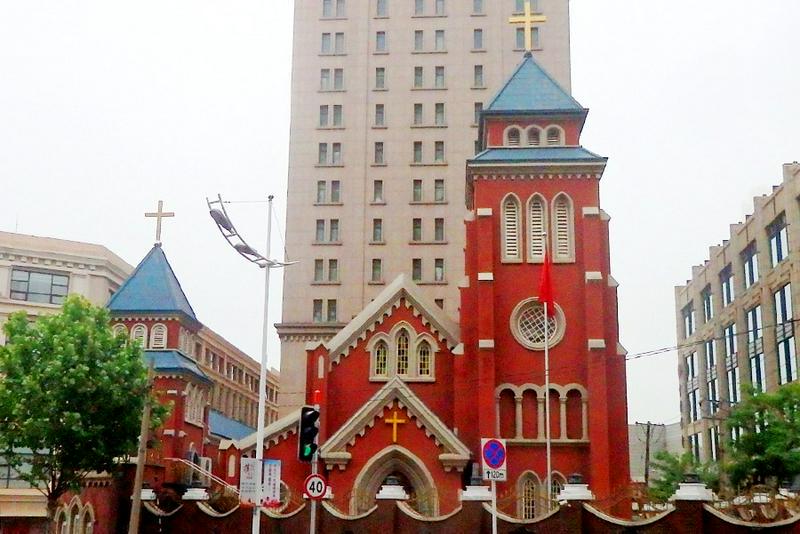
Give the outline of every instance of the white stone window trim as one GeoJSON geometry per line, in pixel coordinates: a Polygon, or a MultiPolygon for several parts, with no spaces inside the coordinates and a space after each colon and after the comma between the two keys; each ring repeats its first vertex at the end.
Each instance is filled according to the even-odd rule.
{"type": "Polygon", "coordinates": [[[141,346],[144,350],[147,348],[148,336],[148,329],[146,325],[142,323],[137,323],[131,328],[130,332],[130,336],[132,341],[140,341],[141,346]]]}
{"type": "Polygon", "coordinates": [[[431,334],[427,332],[417,332],[407,321],[400,321],[388,332],[380,332],[373,335],[366,346],[366,351],[369,355],[370,365],[370,382],[387,382],[396,377],[406,382],[434,382],[436,373],[436,356],[440,349],[439,345],[431,334]],[[408,353],[408,373],[403,375],[397,374],[397,340],[404,329],[409,340],[408,353]],[[423,342],[427,342],[430,348],[430,375],[419,375],[418,348],[423,342]],[[385,342],[387,349],[387,372],[384,376],[377,374],[376,363],[376,348],[380,342],[385,342]]]}
{"type": "Polygon", "coordinates": [[[149,347],[152,349],[167,349],[167,337],[168,333],[166,325],[162,323],[155,323],[150,330],[150,336],[149,347]]]}
{"type": "Polygon", "coordinates": [[[543,145],[542,140],[544,130],[540,127],[536,125],[530,125],[525,131],[525,146],[541,147],[543,145]],[[531,143],[531,133],[535,133],[536,138],[538,142],[536,143],[531,143]]]}
{"type": "Polygon", "coordinates": [[[560,125],[552,124],[547,126],[544,130],[544,137],[542,146],[550,147],[557,146],[565,146],[565,133],[564,129],[560,125]],[[550,143],[550,133],[553,131],[558,131],[559,136],[558,141],[554,143],[550,143]]]}
{"type": "Polygon", "coordinates": [[[566,192],[562,191],[554,196],[551,202],[550,211],[551,215],[550,220],[550,232],[552,259],[553,263],[575,263],[575,214],[574,203],[571,197],[566,192]],[[567,244],[568,250],[568,254],[559,254],[560,239],[558,237],[558,214],[556,209],[557,205],[562,198],[567,201],[567,221],[568,227],[567,232],[568,240],[567,244]]]}
{"type": "MultiPolygon", "coordinates": [[[[524,347],[531,350],[544,351],[544,343],[535,343],[528,340],[520,329],[519,321],[523,312],[533,304],[539,302],[538,297],[530,297],[519,302],[515,307],[510,316],[509,327],[516,341],[524,347]]],[[[556,326],[554,332],[548,332],[549,336],[549,347],[552,348],[562,340],[564,336],[566,328],[566,320],[563,310],[558,303],[555,303],[555,314],[556,326]]]]}
{"type": "Polygon", "coordinates": [[[526,203],[527,231],[528,244],[526,257],[528,263],[543,263],[544,259],[544,253],[540,254],[534,254],[534,246],[535,239],[544,240],[542,251],[543,252],[547,245],[546,241],[549,234],[549,204],[545,197],[540,193],[536,192],[530,196],[526,203]],[[543,235],[534,236],[532,212],[531,210],[534,202],[539,201],[542,207],[542,216],[543,220],[542,225],[543,235]]]}
{"type": "Polygon", "coordinates": [[[205,401],[203,388],[188,383],[184,393],[184,420],[189,423],[200,426],[203,425],[205,401]]]}
{"type": "Polygon", "coordinates": [[[127,336],[128,332],[127,328],[124,323],[118,323],[113,326],[112,331],[114,335],[118,335],[123,334],[127,336]]]}
{"type": "Polygon", "coordinates": [[[501,261],[504,263],[522,263],[524,244],[522,228],[522,204],[518,196],[513,193],[508,193],[501,201],[500,205],[501,221],[500,219],[501,237],[501,261]],[[513,201],[516,215],[514,223],[516,227],[517,243],[517,250],[516,254],[509,254],[507,247],[509,225],[507,220],[506,209],[506,202],[513,201]]]}
{"type": "Polygon", "coordinates": [[[503,147],[521,147],[523,138],[523,128],[515,124],[507,126],[503,133],[503,147]],[[512,138],[511,140],[512,133],[516,134],[516,142],[512,144],[512,138]]]}

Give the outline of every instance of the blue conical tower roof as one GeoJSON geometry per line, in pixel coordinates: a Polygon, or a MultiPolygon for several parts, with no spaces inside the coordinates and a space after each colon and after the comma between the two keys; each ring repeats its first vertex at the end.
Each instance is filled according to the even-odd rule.
{"type": "Polygon", "coordinates": [[[585,114],[586,110],[565,90],[533,59],[532,55],[528,52],[512,75],[484,110],[490,114],[545,112],[547,113],[560,112],[585,114]]]}
{"type": "Polygon", "coordinates": [[[139,264],[134,271],[109,301],[108,308],[113,314],[143,314],[180,315],[191,322],[198,323],[198,319],[168,261],[160,244],[156,244],[139,264]]]}

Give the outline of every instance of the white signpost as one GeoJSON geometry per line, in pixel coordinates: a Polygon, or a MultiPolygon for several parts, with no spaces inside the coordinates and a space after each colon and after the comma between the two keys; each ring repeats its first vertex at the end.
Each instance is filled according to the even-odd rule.
{"type": "Polygon", "coordinates": [[[280,507],[280,496],[281,464],[280,460],[265,460],[261,461],[255,458],[242,458],[240,468],[240,502],[251,504],[256,504],[259,475],[261,475],[262,487],[262,507],[280,507]]]}
{"type": "Polygon", "coordinates": [[[507,481],[507,458],[506,443],[504,439],[485,438],[481,438],[481,452],[483,479],[491,481],[492,505],[492,530],[493,534],[497,534],[497,502],[496,481],[507,481]]]}

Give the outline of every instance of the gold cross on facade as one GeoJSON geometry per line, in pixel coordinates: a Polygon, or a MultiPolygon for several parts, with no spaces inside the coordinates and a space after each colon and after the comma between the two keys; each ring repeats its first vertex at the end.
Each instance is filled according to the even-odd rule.
{"type": "Polygon", "coordinates": [[[163,218],[168,218],[176,216],[174,212],[163,212],[163,201],[159,200],[157,212],[149,212],[145,213],[145,217],[152,217],[156,218],[156,244],[161,244],[161,227],[163,218]]]}
{"type": "Polygon", "coordinates": [[[391,424],[393,428],[392,429],[392,442],[397,444],[397,424],[405,424],[408,420],[398,418],[398,412],[395,410],[392,415],[392,419],[385,419],[385,424],[391,424]]]}
{"type": "Polygon", "coordinates": [[[547,17],[540,14],[534,14],[531,7],[531,0],[525,0],[524,5],[524,11],[523,15],[512,16],[509,20],[509,24],[517,25],[522,24],[524,29],[525,39],[525,50],[531,52],[533,47],[532,38],[532,33],[533,25],[539,23],[547,22],[547,17]]]}

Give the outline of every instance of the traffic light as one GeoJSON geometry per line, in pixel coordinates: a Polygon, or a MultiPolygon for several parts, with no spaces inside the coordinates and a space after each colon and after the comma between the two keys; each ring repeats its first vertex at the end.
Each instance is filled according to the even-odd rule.
{"type": "Polygon", "coordinates": [[[301,409],[299,434],[298,439],[298,460],[302,462],[311,462],[318,447],[316,443],[316,438],[319,432],[319,425],[320,411],[316,408],[309,406],[303,406],[301,409]]]}

